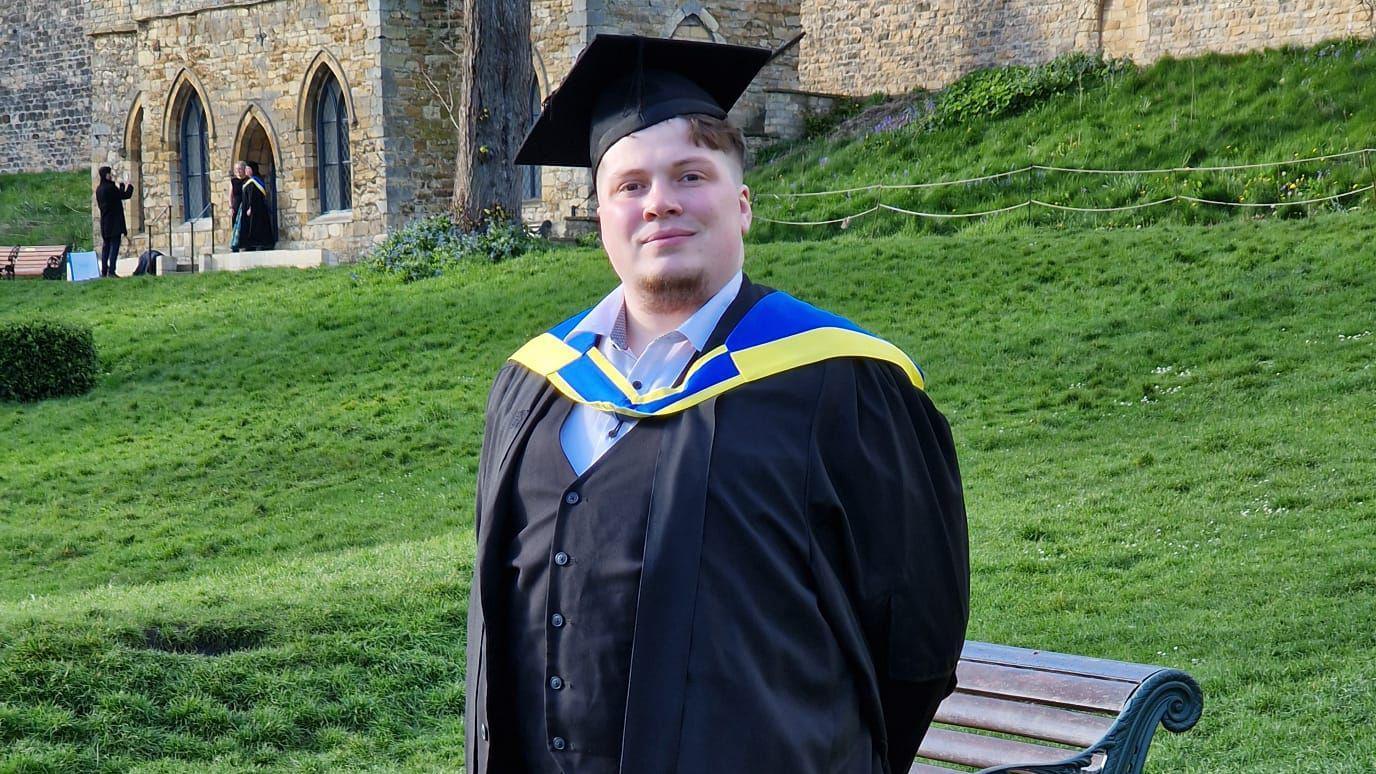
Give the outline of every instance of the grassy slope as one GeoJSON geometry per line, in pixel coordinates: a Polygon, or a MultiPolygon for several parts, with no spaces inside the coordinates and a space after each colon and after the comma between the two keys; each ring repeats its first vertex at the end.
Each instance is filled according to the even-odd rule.
{"type": "MultiPolygon", "coordinates": [[[[8,314],[52,313],[93,323],[109,372],[91,396],[0,410],[0,549],[7,560],[0,574],[0,769],[191,771],[215,768],[435,770],[461,761],[462,627],[472,549],[470,503],[482,399],[495,366],[528,335],[606,289],[612,277],[595,253],[583,251],[536,256],[405,287],[352,284],[347,270],[161,278],[75,286],[31,282],[0,286],[8,314]]],[[[758,246],[749,258],[752,276],[848,314],[916,353],[955,429],[967,483],[975,568],[972,637],[1184,667],[1202,680],[1209,699],[1204,720],[1188,737],[1158,741],[1153,771],[1364,771],[1376,767],[1376,741],[1362,731],[1376,713],[1376,589],[1368,432],[1375,418],[1373,219],[1354,214],[1302,221],[1069,232],[1053,229],[758,246]]]]}
{"type": "Polygon", "coordinates": [[[89,173],[85,171],[0,175],[0,244],[66,244],[78,250],[92,250],[92,227],[91,212],[92,190],[89,173]]]}
{"type": "MultiPolygon", "coordinates": [[[[1227,165],[1274,161],[1376,147],[1376,43],[1341,43],[1309,49],[1165,61],[1050,99],[1017,117],[983,121],[926,134],[913,127],[871,134],[853,142],[809,142],[747,176],[756,194],[756,213],[778,220],[815,221],[851,216],[880,202],[908,209],[944,213],[982,211],[1036,199],[1083,207],[1117,207],[1185,194],[1207,199],[1271,203],[1339,193],[1373,183],[1373,171],[1361,158],[1228,173],[1113,177],[1044,173],[968,186],[785,200],[771,198],[770,194],[844,189],[876,183],[902,184],[961,179],[1003,172],[1031,164],[1116,169],[1227,165]]],[[[1039,208],[1033,214],[1036,223],[1135,224],[1160,221],[1203,222],[1250,216],[1253,212],[1176,203],[1115,215],[1068,215],[1039,208]]],[[[880,212],[851,222],[848,233],[867,235],[990,228],[984,220],[936,221],[880,212]]],[[[824,238],[845,233],[839,226],[800,228],[759,223],[752,237],[757,241],[824,238]]],[[[1371,209],[1376,198],[1369,193],[1343,202],[1371,209]]],[[[1017,223],[1028,219],[1024,211],[1000,217],[1017,223]]]]}

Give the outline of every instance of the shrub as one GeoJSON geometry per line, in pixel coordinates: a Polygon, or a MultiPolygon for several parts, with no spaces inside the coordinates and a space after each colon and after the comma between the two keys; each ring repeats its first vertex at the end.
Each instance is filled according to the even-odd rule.
{"type": "Polygon", "coordinates": [[[928,128],[939,128],[966,123],[976,120],[1014,115],[1050,97],[1076,87],[1090,84],[1132,66],[1126,60],[1106,60],[1094,55],[1078,52],[1062,55],[1042,66],[1013,66],[975,71],[954,82],[941,92],[927,120],[928,128]]]}
{"type": "Polygon", "coordinates": [[[802,139],[808,141],[823,139],[843,123],[857,116],[868,108],[881,104],[888,99],[883,93],[876,93],[864,99],[845,97],[840,97],[835,100],[829,110],[817,112],[808,112],[803,116],[804,129],[802,139]]]}
{"type": "Polygon", "coordinates": [[[369,269],[395,276],[406,282],[442,275],[446,269],[466,260],[497,262],[516,257],[533,249],[541,240],[527,232],[521,224],[498,213],[467,229],[447,213],[419,219],[392,233],[363,259],[362,264],[369,269]]]}
{"type": "Polygon", "coordinates": [[[54,397],[85,394],[94,387],[99,367],[91,328],[53,321],[0,322],[0,401],[36,401],[54,397]]]}

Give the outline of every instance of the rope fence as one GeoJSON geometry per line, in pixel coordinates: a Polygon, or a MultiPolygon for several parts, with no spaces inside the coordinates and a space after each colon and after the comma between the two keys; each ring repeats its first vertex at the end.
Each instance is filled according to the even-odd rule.
{"type": "Polygon", "coordinates": [[[753,216],[754,220],[774,224],[798,226],[820,226],[840,223],[844,229],[850,222],[880,210],[888,211],[915,217],[934,219],[963,219],[985,217],[1037,206],[1062,211],[1086,213],[1106,213],[1136,210],[1179,201],[1237,208],[1275,208],[1312,204],[1338,200],[1375,190],[1376,184],[1367,186],[1338,194],[1312,199],[1271,203],[1246,203],[1212,200],[1184,195],[1176,195],[1155,201],[1117,207],[1103,208],[1077,207],[1032,199],[1002,208],[966,213],[935,213],[910,210],[882,203],[852,215],[820,221],[793,221],[777,220],[758,215],[753,216]]]}
{"type": "MultiPolygon", "coordinates": [[[[906,209],[881,202],[851,215],[815,221],[795,221],[769,218],[755,213],[754,219],[766,223],[794,226],[820,226],[840,224],[845,229],[854,220],[881,211],[892,212],[913,217],[947,220],[985,217],[1027,208],[1042,207],[1059,211],[1086,213],[1108,213],[1132,211],[1178,202],[1251,209],[1273,209],[1337,201],[1376,190],[1376,177],[1371,184],[1333,195],[1308,199],[1267,203],[1232,202],[1208,199],[1179,194],[1152,201],[1115,207],[1080,207],[1044,201],[1032,198],[1006,207],[967,213],[939,213],[906,209]]],[[[826,191],[758,194],[756,198],[799,199],[870,192],[927,189],[973,184],[1018,176],[1037,171],[1062,173],[1118,176],[1221,172],[1284,167],[1359,156],[1369,165],[1368,154],[1376,154],[1376,148],[1364,148],[1358,150],[1280,161],[1248,164],[1127,170],[1094,169],[1034,164],[998,173],[961,179],[905,184],[888,184],[880,183],[826,191]]]]}

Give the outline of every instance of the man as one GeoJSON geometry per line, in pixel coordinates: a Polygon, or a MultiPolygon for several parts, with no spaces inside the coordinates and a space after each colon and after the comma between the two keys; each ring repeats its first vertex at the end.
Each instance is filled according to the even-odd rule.
{"type": "Polygon", "coordinates": [[[585,166],[594,169],[602,242],[621,285],[595,306],[525,344],[498,375],[489,399],[478,478],[477,551],[468,622],[467,770],[473,774],[900,774],[906,771],[940,700],[951,691],[968,612],[967,536],[960,484],[948,425],[921,390],[922,375],[900,350],[845,321],[743,277],[743,238],[751,222],[750,192],[742,182],[743,141],[723,118],[771,52],[695,42],[601,35],[585,50],[527,138],[515,163],[585,166]]]}
{"type": "Polygon", "coordinates": [[[238,249],[249,251],[271,249],[275,246],[276,238],[272,205],[270,201],[267,183],[260,177],[257,161],[246,161],[249,175],[244,181],[241,188],[242,198],[238,226],[239,236],[238,249]]]}
{"type": "Polygon", "coordinates": [[[112,169],[108,166],[101,166],[98,171],[99,181],[95,190],[95,196],[100,215],[100,227],[102,242],[100,261],[100,277],[117,277],[116,264],[122,238],[128,233],[122,202],[131,198],[134,191],[132,185],[123,179],[118,185],[114,180],[112,169]]]}
{"type": "MultiPolygon", "coordinates": [[[[236,160],[234,164],[231,178],[230,209],[232,227],[237,227],[239,220],[239,216],[242,198],[242,190],[244,182],[248,175],[248,169],[246,163],[242,160],[236,160]]],[[[231,238],[231,252],[239,252],[238,238],[231,238]]]]}

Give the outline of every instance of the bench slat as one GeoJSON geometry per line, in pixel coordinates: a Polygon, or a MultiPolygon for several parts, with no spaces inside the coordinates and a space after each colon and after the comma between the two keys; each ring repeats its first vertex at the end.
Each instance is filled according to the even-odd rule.
{"type": "Polygon", "coordinates": [[[1026,703],[963,693],[958,691],[941,703],[935,718],[936,722],[965,727],[1011,734],[1086,748],[1100,740],[1114,723],[1113,717],[1093,715],[1026,703]]]}
{"type": "MultiPolygon", "coordinates": [[[[18,246],[17,255],[21,257],[28,255],[41,255],[45,256],[58,255],[65,253],[67,249],[65,245],[43,245],[39,246],[18,246]]],[[[0,254],[7,256],[16,250],[14,246],[0,246],[0,254]]]]}
{"type": "Polygon", "coordinates": [[[1131,681],[1138,684],[1162,668],[1158,666],[1125,662],[980,642],[966,641],[961,658],[975,661],[1022,666],[1083,675],[1131,681]]]}
{"type": "Polygon", "coordinates": [[[927,759],[984,768],[994,766],[1018,764],[1050,764],[1073,757],[1080,751],[1049,747],[982,735],[964,733],[943,728],[931,728],[922,743],[917,755],[927,759]]]}
{"type": "Polygon", "coordinates": [[[920,762],[915,762],[909,770],[908,774],[965,774],[964,772],[920,762]]]}
{"type": "Polygon", "coordinates": [[[963,692],[1049,704],[1066,708],[1118,713],[1137,687],[1136,683],[1110,679],[1104,679],[962,660],[957,669],[959,689],[963,692]]]}

